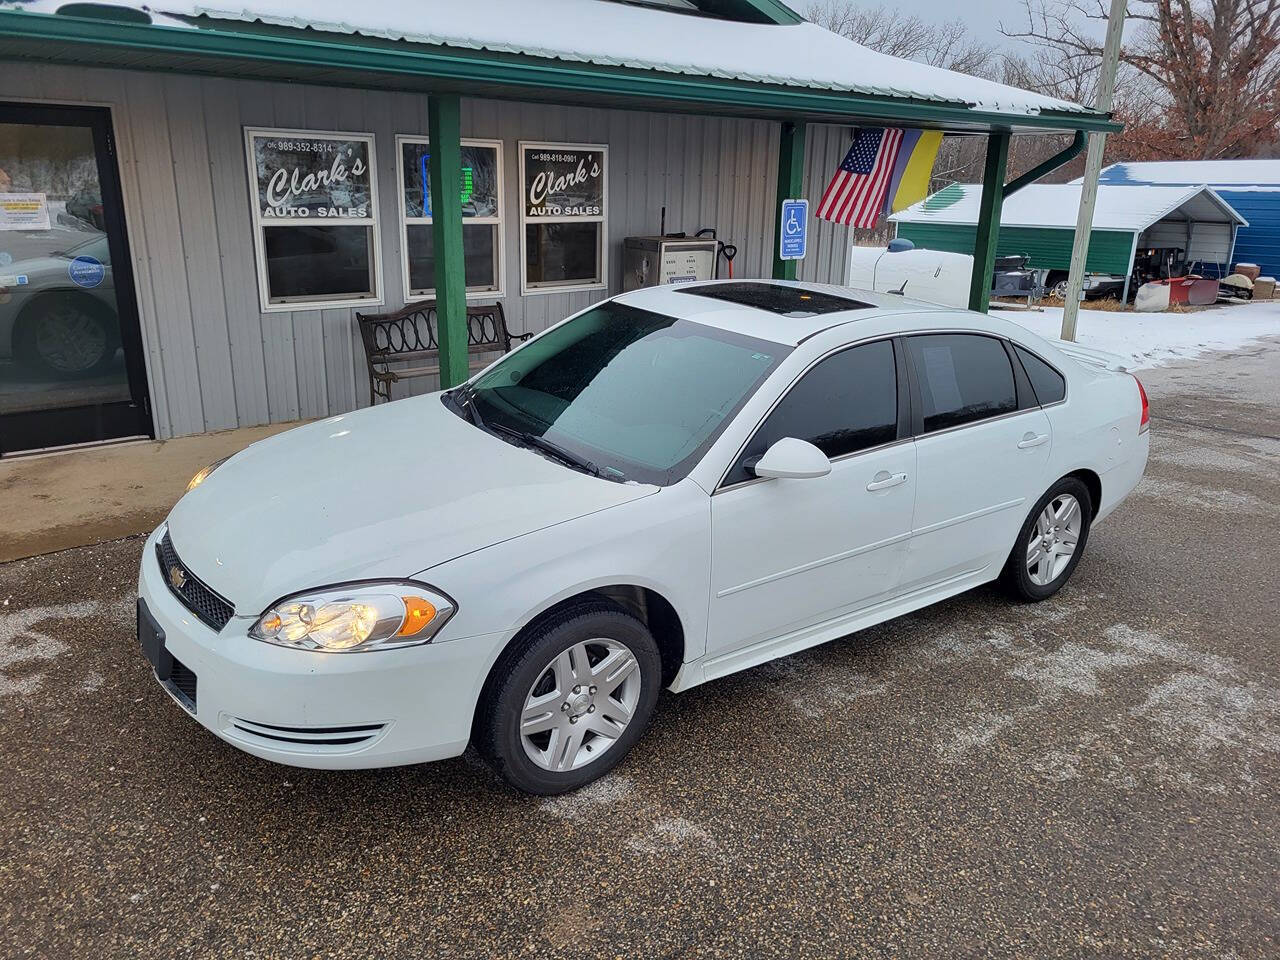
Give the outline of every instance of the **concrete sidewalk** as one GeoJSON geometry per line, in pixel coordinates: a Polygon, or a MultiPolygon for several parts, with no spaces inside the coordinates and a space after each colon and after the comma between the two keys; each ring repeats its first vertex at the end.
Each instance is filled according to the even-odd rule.
{"type": "Polygon", "coordinates": [[[0,562],[106,541],[149,531],[166,515],[194,473],[211,462],[234,453],[258,440],[301,424],[300,422],[252,427],[163,441],[131,442],[0,461],[0,562]]]}

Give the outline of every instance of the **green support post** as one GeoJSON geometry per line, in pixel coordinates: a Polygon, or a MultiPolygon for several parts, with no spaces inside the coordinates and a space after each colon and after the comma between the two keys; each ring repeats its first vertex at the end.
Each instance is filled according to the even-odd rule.
{"type": "Polygon", "coordinates": [[[976,237],[969,303],[969,309],[984,313],[988,311],[991,283],[996,254],[1004,190],[1004,183],[1010,140],[1009,132],[993,132],[988,137],[984,175],[976,237]]]}
{"type": "Polygon", "coordinates": [[[803,169],[805,149],[806,127],[805,122],[788,122],[782,124],[781,131],[776,203],[773,223],[775,228],[772,277],[776,279],[795,280],[797,273],[797,260],[781,260],[778,233],[780,227],[783,200],[803,197],[803,169]]]}
{"type": "Polygon", "coordinates": [[[442,388],[454,387],[469,377],[467,306],[466,302],[461,193],[462,168],[460,150],[460,115],[459,96],[455,94],[431,94],[428,101],[429,172],[434,258],[434,276],[439,344],[440,383],[442,388]]]}

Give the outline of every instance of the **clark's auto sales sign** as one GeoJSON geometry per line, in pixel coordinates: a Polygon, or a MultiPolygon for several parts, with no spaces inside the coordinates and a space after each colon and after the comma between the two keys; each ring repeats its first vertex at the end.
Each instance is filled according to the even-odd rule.
{"type": "Polygon", "coordinates": [[[371,219],[373,215],[371,179],[370,139],[351,135],[333,136],[321,133],[288,133],[270,131],[251,133],[251,150],[256,182],[260,215],[265,220],[334,220],[371,219]]]}
{"type": "Polygon", "coordinates": [[[597,148],[584,148],[554,145],[524,146],[523,164],[525,215],[528,219],[556,219],[601,218],[604,211],[605,151],[597,148]]]}

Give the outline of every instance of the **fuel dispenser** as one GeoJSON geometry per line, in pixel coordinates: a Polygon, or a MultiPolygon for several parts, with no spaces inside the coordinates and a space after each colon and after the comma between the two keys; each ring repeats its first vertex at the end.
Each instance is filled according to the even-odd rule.
{"type": "Polygon", "coordinates": [[[664,284],[717,279],[720,275],[720,259],[724,257],[729,278],[733,276],[733,260],[737,253],[737,247],[719,240],[715,228],[703,228],[691,237],[684,233],[666,233],[665,228],[666,207],[662,208],[659,235],[630,237],[623,240],[623,291],[627,291],[664,284]]]}

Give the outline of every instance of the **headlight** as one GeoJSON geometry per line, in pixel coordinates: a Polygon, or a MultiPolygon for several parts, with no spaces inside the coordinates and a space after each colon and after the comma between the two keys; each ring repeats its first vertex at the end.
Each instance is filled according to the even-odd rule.
{"type": "Polygon", "coordinates": [[[230,459],[230,455],[213,462],[196,473],[189,482],[186,488],[186,492],[190,492],[203,483],[217,468],[230,459]]]}
{"type": "Polygon", "coordinates": [[[423,644],[429,641],[455,612],[456,607],[448,598],[419,583],[390,581],[322,588],[284,599],[266,611],[249,630],[250,636],[268,643],[299,649],[338,652],[360,652],[423,644]]]}

